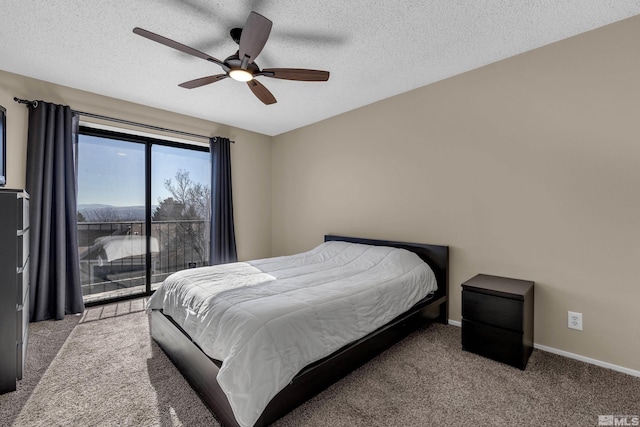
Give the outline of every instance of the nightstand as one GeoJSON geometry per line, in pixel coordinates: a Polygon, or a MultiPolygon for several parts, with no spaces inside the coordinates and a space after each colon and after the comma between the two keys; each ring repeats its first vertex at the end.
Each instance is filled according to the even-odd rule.
{"type": "Polygon", "coordinates": [[[495,276],[479,274],[462,284],[462,343],[463,349],[513,366],[524,370],[533,347],[534,282],[495,276]]]}

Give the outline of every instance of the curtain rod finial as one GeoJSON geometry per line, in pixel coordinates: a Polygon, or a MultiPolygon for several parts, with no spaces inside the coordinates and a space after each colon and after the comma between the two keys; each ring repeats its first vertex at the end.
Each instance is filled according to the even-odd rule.
{"type": "Polygon", "coordinates": [[[14,97],[13,100],[21,104],[32,105],[35,109],[38,105],[38,101],[31,101],[14,97]]]}
{"type": "MultiPolygon", "coordinates": [[[[211,140],[215,143],[219,142],[217,141],[222,137],[217,136],[213,136],[212,138],[211,136],[211,140]]],[[[235,143],[235,141],[230,140],[229,142],[231,143],[235,143]]]]}

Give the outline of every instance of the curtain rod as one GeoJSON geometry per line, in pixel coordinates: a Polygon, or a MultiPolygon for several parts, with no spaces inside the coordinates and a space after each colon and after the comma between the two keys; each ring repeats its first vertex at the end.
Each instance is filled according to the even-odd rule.
{"type": "MultiPolygon", "coordinates": [[[[211,137],[187,132],[150,125],[126,120],[90,113],[80,111],[72,110],[76,114],[84,116],[118,123],[128,125],[145,128],[168,133],[172,133],[195,138],[206,139],[206,140],[213,139],[215,143],[218,137],[211,137]]],[[[14,101],[23,104],[30,105],[36,108],[38,104],[38,101],[32,101],[13,97],[14,101]]],[[[235,141],[230,141],[231,143],[235,143],[235,141]]]]}

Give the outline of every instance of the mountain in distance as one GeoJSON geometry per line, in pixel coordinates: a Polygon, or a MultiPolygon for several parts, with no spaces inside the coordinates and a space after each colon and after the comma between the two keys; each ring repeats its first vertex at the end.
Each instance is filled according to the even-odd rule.
{"type": "MultiPolygon", "coordinates": [[[[85,222],[110,222],[133,221],[145,221],[145,206],[124,206],[126,207],[98,204],[80,204],[77,208],[79,214],[81,214],[85,222]]],[[[157,207],[157,205],[152,205],[152,213],[157,207]]]]}
{"type": "Polygon", "coordinates": [[[77,207],[78,211],[85,210],[93,210],[105,208],[111,208],[114,206],[103,204],[79,204],[77,207]]]}

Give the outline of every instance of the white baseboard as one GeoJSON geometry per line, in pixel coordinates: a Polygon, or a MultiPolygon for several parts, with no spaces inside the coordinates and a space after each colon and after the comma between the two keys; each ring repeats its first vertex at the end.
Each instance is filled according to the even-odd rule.
{"type": "Polygon", "coordinates": [[[624,373],[630,375],[637,377],[640,377],[640,371],[628,368],[602,361],[577,354],[534,343],[534,348],[537,349],[569,358],[584,362],[601,367],[624,373]]]}
{"type": "MultiPolygon", "coordinates": [[[[636,377],[640,377],[640,371],[616,365],[606,362],[580,355],[573,353],[534,343],[534,348],[543,351],[555,354],[601,367],[630,375],[636,377]]],[[[449,318],[448,323],[453,326],[461,327],[461,322],[450,319],[449,318]]]]}

